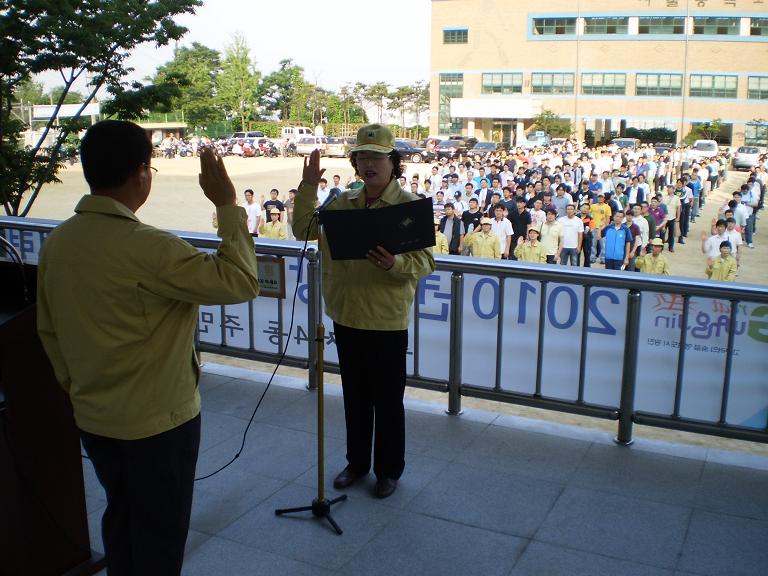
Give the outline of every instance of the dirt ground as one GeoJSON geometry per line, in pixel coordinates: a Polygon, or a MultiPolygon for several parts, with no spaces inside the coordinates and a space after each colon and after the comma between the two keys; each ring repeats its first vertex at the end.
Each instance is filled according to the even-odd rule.
{"type": "MultiPolygon", "coordinates": [[[[199,163],[193,158],[154,159],[153,164],[158,170],[149,200],[138,213],[142,221],[162,228],[200,232],[213,232],[211,224],[212,206],[202,193],[197,181],[199,163]]],[[[299,158],[252,158],[226,157],[225,162],[238,193],[251,187],[258,198],[267,199],[270,188],[277,188],[284,199],[289,189],[298,186],[301,176],[303,159],[299,158]]],[[[726,182],[708,198],[703,213],[691,229],[688,243],[677,247],[674,254],[666,253],[674,275],[704,279],[705,258],[700,249],[700,234],[709,227],[718,207],[746,179],[743,172],[730,171],[726,182]]],[[[30,217],[64,220],[70,216],[79,198],[88,192],[80,164],[64,169],[60,175],[62,183],[46,186],[30,212],[30,217]]],[[[477,399],[463,398],[463,406],[601,430],[615,434],[616,422],[477,399]]],[[[739,451],[768,456],[768,445],[739,441],[636,425],[634,436],[708,447],[739,451]]],[[[768,256],[764,219],[758,222],[758,232],[755,236],[755,249],[744,248],[738,281],[768,285],[768,272],[765,267],[768,256]]],[[[322,164],[330,181],[332,174],[339,174],[344,182],[354,173],[347,159],[323,159],[322,164]]],[[[240,366],[262,372],[271,372],[273,365],[205,354],[208,361],[240,366]]],[[[409,388],[406,393],[408,397],[435,402],[447,407],[447,396],[441,393],[409,388]]],[[[305,369],[281,368],[279,373],[302,379],[307,377],[305,369]]],[[[410,164],[408,173],[428,174],[429,164],[410,164]]],[[[339,375],[326,373],[326,381],[331,385],[339,385],[339,375]]]]}

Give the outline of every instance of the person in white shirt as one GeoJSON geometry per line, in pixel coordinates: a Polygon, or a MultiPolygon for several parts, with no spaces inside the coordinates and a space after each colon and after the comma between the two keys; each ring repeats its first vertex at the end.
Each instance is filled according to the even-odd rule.
{"type": "Polygon", "coordinates": [[[246,189],[244,192],[245,202],[241,206],[245,209],[247,216],[247,226],[249,233],[253,236],[258,236],[258,230],[261,220],[261,207],[254,197],[254,193],[252,189],[246,189]]]}
{"type": "Polygon", "coordinates": [[[330,192],[326,178],[321,178],[319,182],[317,193],[317,201],[319,206],[322,206],[328,197],[330,192]]]}
{"type": "Polygon", "coordinates": [[[729,238],[726,234],[727,222],[721,219],[716,222],[715,227],[717,233],[709,236],[706,232],[702,232],[701,241],[701,251],[709,258],[717,258],[720,254],[720,244],[724,241],[728,241],[729,238]]]}
{"type": "Polygon", "coordinates": [[[496,235],[499,240],[500,250],[503,259],[509,259],[511,246],[511,242],[513,235],[513,229],[510,220],[504,217],[504,207],[500,205],[497,205],[494,211],[494,218],[491,224],[491,230],[496,235]]]}
{"type": "Polygon", "coordinates": [[[637,226],[640,231],[640,247],[647,246],[650,240],[649,236],[650,234],[649,223],[642,215],[642,210],[640,204],[635,204],[632,210],[633,212],[633,224],[637,225],[637,226]]]}
{"type": "Polygon", "coordinates": [[[542,209],[543,203],[541,199],[536,199],[534,202],[533,207],[530,211],[531,219],[531,227],[533,228],[540,229],[541,225],[545,222],[546,218],[546,212],[542,209]]]}
{"type": "Polygon", "coordinates": [[[562,244],[562,250],[560,256],[560,263],[564,265],[570,264],[574,266],[578,266],[578,258],[581,251],[584,229],[584,225],[582,219],[576,216],[576,208],[574,204],[570,204],[566,206],[566,215],[556,219],[563,229],[562,244]]]}

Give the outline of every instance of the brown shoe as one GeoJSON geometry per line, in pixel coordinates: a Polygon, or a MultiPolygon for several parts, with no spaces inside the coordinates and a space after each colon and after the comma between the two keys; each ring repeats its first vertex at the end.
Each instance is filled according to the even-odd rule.
{"type": "Polygon", "coordinates": [[[334,488],[339,489],[344,489],[349,487],[362,477],[366,475],[362,474],[359,474],[355,472],[348,467],[347,467],[338,474],[334,480],[334,488]]]}
{"type": "Polygon", "coordinates": [[[396,491],[398,480],[384,477],[377,480],[375,488],[375,496],[382,499],[390,496],[396,491]]]}

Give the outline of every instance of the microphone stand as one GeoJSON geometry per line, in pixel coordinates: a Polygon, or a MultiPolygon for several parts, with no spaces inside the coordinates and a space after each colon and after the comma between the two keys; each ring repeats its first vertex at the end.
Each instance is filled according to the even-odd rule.
{"type": "MultiPolygon", "coordinates": [[[[339,536],[343,534],[342,530],[331,515],[331,506],[340,502],[347,500],[347,495],[343,494],[330,500],[326,499],[324,487],[324,352],[324,339],[325,333],[320,305],[320,293],[315,288],[316,293],[313,301],[318,304],[314,312],[316,320],[315,345],[316,370],[315,375],[317,383],[317,497],[313,499],[311,505],[279,509],[275,509],[275,515],[279,515],[310,511],[313,516],[326,519],[339,536]]],[[[331,198],[315,211],[315,216],[318,220],[319,231],[322,232],[322,227],[319,223],[319,212],[336,198],[331,198]]],[[[309,269],[310,273],[317,274],[317,259],[314,263],[310,260],[309,269]]],[[[318,282],[309,282],[310,291],[317,286],[318,282]]]]}

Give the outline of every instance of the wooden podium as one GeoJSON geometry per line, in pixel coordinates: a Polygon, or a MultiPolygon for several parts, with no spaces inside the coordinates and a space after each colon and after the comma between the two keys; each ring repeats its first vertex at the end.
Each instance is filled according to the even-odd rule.
{"type": "Polygon", "coordinates": [[[0,519],[0,576],[68,576],[94,574],[104,567],[103,559],[97,558],[90,548],[82,469],[79,435],[75,426],[68,397],[59,386],[36,332],[36,311],[34,302],[36,267],[27,265],[26,270],[32,303],[23,302],[19,270],[17,266],[0,262],[0,519]]]}

